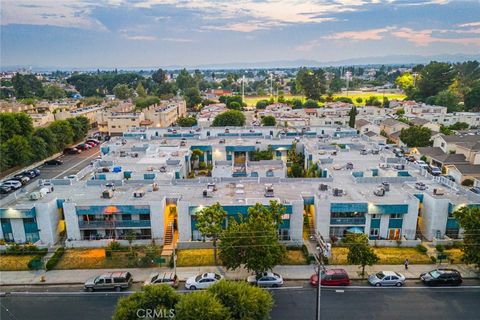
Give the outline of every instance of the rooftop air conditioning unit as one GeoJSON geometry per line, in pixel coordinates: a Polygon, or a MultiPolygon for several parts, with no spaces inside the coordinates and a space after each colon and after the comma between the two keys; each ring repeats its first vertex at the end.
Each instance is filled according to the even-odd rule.
{"type": "Polygon", "coordinates": [[[437,188],[433,189],[433,194],[436,195],[444,195],[445,193],[443,189],[441,188],[437,188]]]}
{"type": "Polygon", "coordinates": [[[135,190],[133,194],[134,197],[137,198],[142,198],[145,194],[145,190],[141,189],[137,189],[139,190],[135,190]]]}
{"type": "Polygon", "coordinates": [[[344,194],[343,190],[338,188],[333,188],[332,193],[333,191],[333,196],[340,197],[344,194]]]}
{"type": "Polygon", "coordinates": [[[385,194],[385,189],[381,186],[377,187],[374,191],[374,195],[379,196],[384,196],[385,194]]]}
{"type": "Polygon", "coordinates": [[[387,192],[391,191],[390,190],[390,183],[386,182],[382,182],[382,185],[381,185],[383,189],[387,192]]]}
{"type": "Polygon", "coordinates": [[[112,189],[107,189],[102,192],[102,198],[107,199],[109,199],[113,197],[113,193],[114,193],[112,189]]]}
{"type": "Polygon", "coordinates": [[[328,185],[324,184],[320,184],[319,189],[321,191],[327,191],[328,189],[328,185]]]}

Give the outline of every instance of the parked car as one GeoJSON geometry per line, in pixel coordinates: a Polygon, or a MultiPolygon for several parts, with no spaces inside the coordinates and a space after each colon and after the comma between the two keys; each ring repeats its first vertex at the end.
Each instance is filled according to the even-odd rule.
{"type": "Polygon", "coordinates": [[[27,176],[31,179],[36,178],[34,177],[40,176],[40,170],[35,168],[35,169],[30,170],[22,172],[22,174],[27,176]]]}
{"type": "Polygon", "coordinates": [[[14,190],[13,189],[11,186],[6,185],[0,185],[0,194],[7,194],[14,190]]]}
{"type": "Polygon", "coordinates": [[[63,179],[73,180],[77,180],[77,176],[75,175],[67,175],[66,177],[65,175],[63,179]]]}
{"type": "Polygon", "coordinates": [[[23,185],[27,184],[30,180],[30,179],[26,174],[25,176],[22,172],[22,174],[18,174],[13,177],[12,180],[16,180],[22,183],[22,185],[23,185]]]}
{"type": "Polygon", "coordinates": [[[97,144],[93,142],[88,141],[86,142],[85,143],[85,144],[91,146],[92,148],[96,146],[97,144]]]}
{"type": "Polygon", "coordinates": [[[100,141],[96,139],[90,138],[92,139],[87,139],[86,142],[92,142],[96,144],[96,145],[100,144],[100,141]]]}
{"type": "Polygon", "coordinates": [[[421,274],[420,279],[422,283],[429,286],[444,285],[460,285],[462,282],[462,277],[458,270],[452,269],[435,269],[429,272],[421,274]]]}
{"type": "Polygon", "coordinates": [[[219,281],[223,278],[221,275],[214,273],[204,273],[187,279],[184,287],[188,290],[206,289],[208,288],[219,281]]]}
{"type": "Polygon", "coordinates": [[[52,159],[54,160],[49,160],[44,163],[46,165],[62,165],[63,163],[64,162],[58,159],[52,159]]]}
{"type": "Polygon", "coordinates": [[[368,282],[372,285],[377,287],[384,286],[395,286],[400,287],[404,285],[405,283],[405,279],[404,275],[401,274],[393,271],[380,271],[379,273],[373,274],[368,277],[368,282]]]}
{"type": "Polygon", "coordinates": [[[133,282],[133,278],[130,272],[114,272],[110,273],[103,274],[98,276],[87,280],[84,285],[85,290],[91,292],[97,290],[113,290],[120,291],[123,289],[129,288],[133,282]]]}
{"type": "Polygon", "coordinates": [[[469,190],[477,194],[480,194],[480,187],[474,187],[469,190]]]}
{"type": "Polygon", "coordinates": [[[434,176],[438,176],[442,174],[442,173],[441,169],[435,166],[428,166],[427,171],[428,169],[428,172],[434,176]]]}
{"type": "Polygon", "coordinates": [[[428,187],[424,184],[426,183],[420,182],[416,182],[415,184],[415,188],[418,190],[427,190],[428,187]]]}
{"type": "MultiPolygon", "coordinates": [[[[329,269],[322,273],[321,282],[321,286],[345,286],[350,284],[349,277],[347,273],[344,269],[329,269]]],[[[318,276],[315,272],[310,278],[310,284],[315,287],[318,286],[318,276]]]]}
{"type": "Polygon", "coordinates": [[[66,148],[64,151],[64,154],[78,154],[82,152],[81,150],[74,147],[70,148],[66,148]]]}
{"type": "Polygon", "coordinates": [[[455,182],[455,178],[453,176],[449,175],[445,175],[442,177],[444,177],[449,180],[455,182]]]}
{"type": "Polygon", "coordinates": [[[92,148],[90,145],[86,144],[80,144],[76,146],[76,148],[84,151],[88,150],[92,148]]]}
{"type": "Polygon", "coordinates": [[[260,287],[279,287],[283,285],[283,280],[282,276],[276,273],[270,272],[261,272],[263,273],[258,273],[254,275],[252,275],[247,278],[247,282],[250,284],[259,286],[260,287]]]}
{"type": "Polygon", "coordinates": [[[144,283],[144,285],[153,285],[166,284],[174,288],[178,288],[178,283],[179,283],[177,275],[173,273],[168,273],[170,274],[164,273],[163,274],[157,273],[153,273],[144,283]]]}
{"type": "Polygon", "coordinates": [[[410,156],[405,159],[409,162],[415,162],[416,160],[414,156],[410,156]]]}
{"type": "Polygon", "coordinates": [[[3,186],[7,186],[10,187],[14,190],[18,189],[22,187],[22,183],[20,181],[14,180],[6,180],[8,181],[4,181],[1,185],[3,186]]]}

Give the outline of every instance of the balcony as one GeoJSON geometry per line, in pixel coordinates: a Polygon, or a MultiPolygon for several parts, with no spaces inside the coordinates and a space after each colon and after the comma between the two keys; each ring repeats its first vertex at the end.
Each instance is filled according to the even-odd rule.
{"type": "Polygon", "coordinates": [[[110,229],[117,228],[115,229],[130,228],[150,228],[151,224],[150,220],[120,220],[116,221],[79,221],[79,229],[110,229]]]}
{"type": "Polygon", "coordinates": [[[333,225],[364,225],[366,221],[365,217],[361,217],[359,218],[330,218],[330,224],[333,225]]]}

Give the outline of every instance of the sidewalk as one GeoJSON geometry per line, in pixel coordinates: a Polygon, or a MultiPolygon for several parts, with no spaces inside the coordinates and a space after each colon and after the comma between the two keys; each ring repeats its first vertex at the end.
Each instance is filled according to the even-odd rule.
{"type": "MultiPolygon", "coordinates": [[[[135,282],[144,282],[152,272],[166,272],[171,273],[174,269],[164,268],[134,268],[130,269],[94,269],[72,270],[53,270],[46,272],[44,270],[34,271],[8,271],[0,272],[0,285],[4,286],[9,285],[38,285],[83,284],[87,279],[106,272],[119,271],[129,271],[133,276],[135,282]],[[45,282],[40,281],[43,274],[45,277],[45,282]]],[[[436,268],[453,268],[459,270],[464,278],[478,278],[480,274],[472,267],[464,264],[442,265],[431,264],[433,265],[410,265],[408,270],[406,271],[403,265],[376,265],[365,268],[366,275],[383,270],[389,270],[404,274],[407,279],[418,279],[421,273],[429,271],[436,268]]],[[[245,280],[249,273],[243,269],[232,271],[228,271],[220,267],[211,266],[209,267],[181,267],[177,268],[177,274],[180,280],[183,281],[192,276],[206,272],[219,272],[220,269],[227,279],[236,280],[245,280]]],[[[297,266],[278,266],[274,268],[274,272],[281,274],[287,280],[308,280],[315,271],[315,265],[299,265],[297,266]]],[[[361,267],[350,265],[345,265],[335,266],[331,265],[326,268],[341,268],[346,270],[351,279],[361,279],[360,273],[361,267]]]]}

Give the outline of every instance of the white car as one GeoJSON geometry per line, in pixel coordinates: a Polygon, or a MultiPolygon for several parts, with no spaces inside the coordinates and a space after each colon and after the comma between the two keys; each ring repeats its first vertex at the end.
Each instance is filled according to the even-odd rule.
{"type": "Polygon", "coordinates": [[[215,273],[204,273],[187,279],[184,287],[188,290],[206,289],[213,285],[219,281],[224,278],[220,275],[215,273]]]}
{"type": "Polygon", "coordinates": [[[250,276],[246,279],[249,284],[256,285],[262,287],[279,287],[283,285],[283,280],[282,276],[276,273],[270,272],[264,272],[254,275],[250,276]]]}
{"type": "Polygon", "coordinates": [[[392,271],[380,271],[379,273],[373,274],[368,277],[368,282],[372,285],[377,287],[384,286],[395,286],[400,287],[404,285],[405,283],[405,276],[399,273],[392,271]]]}
{"type": "Polygon", "coordinates": [[[20,181],[14,180],[10,180],[6,181],[1,184],[2,186],[6,186],[10,187],[15,190],[20,188],[22,187],[22,183],[20,181]]]}
{"type": "Polygon", "coordinates": [[[64,179],[73,180],[77,180],[77,176],[75,175],[67,175],[69,176],[65,176],[64,179]]]}

